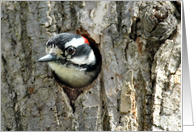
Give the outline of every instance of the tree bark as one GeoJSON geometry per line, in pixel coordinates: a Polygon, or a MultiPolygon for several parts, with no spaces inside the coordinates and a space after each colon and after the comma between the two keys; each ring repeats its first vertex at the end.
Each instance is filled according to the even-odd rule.
{"type": "Polygon", "coordinates": [[[59,2],[55,1],[49,2],[20,2],[16,1],[12,2],[5,1],[1,3],[2,12],[1,15],[1,126],[2,130],[23,130],[27,131],[42,130],[62,131],[67,130],[87,130],[100,131],[107,130],[114,131],[121,130],[119,131],[165,130],[174,131],[181,130],[181,26],[180,2],[161,1],[155,2],[149,2],[143,1],[135,2],[129,1],[121,2],[109,1],[89,2],[77,1],[67,2],[69,1],[59,2]],[[45,54],[45,44],[51,36],[64,32],[69,32],[74,33],[82,27],[84,28],[97,43],[102,57],[102,64],[101,71],[98,77],[87,91],[79,95],[74,102],[74,109],[73,109],[68,96],[54,78],[52,72],[47,63],[40,63],[36,60],[45,54]]]}

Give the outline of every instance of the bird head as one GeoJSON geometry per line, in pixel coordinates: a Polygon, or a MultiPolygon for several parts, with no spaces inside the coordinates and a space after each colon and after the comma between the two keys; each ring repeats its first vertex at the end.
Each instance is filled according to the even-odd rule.
{"type": "Polygon", "coordinates": [[[37,61],[42,62],[48,62],[48,63],[51,68],[59,78],[61,81],[73,87],[82,87],[87,85],[92,82],[95,77],[96,77],[99,70],[97,70],[97,60],[93,50],[90,45],[90,44],[86,38],[82,36],[76,34],[68,33],[62,33],[57,35],[50,38],[46,44],[46,55],[42,57],[37,61]]]}

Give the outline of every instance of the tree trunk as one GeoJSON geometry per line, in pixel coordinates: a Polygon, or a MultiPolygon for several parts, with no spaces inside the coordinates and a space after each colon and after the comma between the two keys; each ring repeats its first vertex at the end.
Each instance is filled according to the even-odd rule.
{"type": "Polygon", "coordinates": [[[2,12],[1,15],[1,126],[2,130],[23,130],[27,131],[42,130],[62,131],[69,130],[90,130],[101,131],[105,130],[114,131],[118,130],[122,131],[163,130],[167,130],[172,131],[181,130],[181,28],[180,2],[160,1],[162,2],[150,2],[142,1],[136,2],[128,1],[122,2],[108,1],[90,2],[76,1],[70,2],[66,1],[62,2],[58,2],[54,1],[50,2],[9,2],[5,1],[1,3],[2,12]],[[45,54],[45,44],[51,36],[64,32],[69,32],[74,33],[81,28],[87,31],[99,46],[99,48],[102,58],[102,64],[101,71],[98,77],[87,91],[79,95],[74,102],[74,109],[72,106],[69,98],[63,89],[57,82],[54,77],[50,68],[47,63],[40,63],[36,61],[45,54]]]}

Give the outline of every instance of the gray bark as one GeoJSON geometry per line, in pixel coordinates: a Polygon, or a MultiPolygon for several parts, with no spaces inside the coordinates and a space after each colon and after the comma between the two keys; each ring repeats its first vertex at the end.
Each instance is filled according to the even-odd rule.
{"type": "Polygon", "coordinates": [[[1,15],[1,126],[2,130],[58,130],[62,131],[67,130],[109,130],[113,131],[120,130],[128,130],[132,131],[139,130],[167,130],[172,131],[181,130],[181,32],[180,3],[167,1],[157,2],[147,2],[143,1],[135,2],[130,1],[120,2],[107,1],[101,2],[18,2],[4,2],[1,3],[2,10],[1,15]],[[73,111],[69,98],[62,88],[56,81],[47,63],[40,63],[36,60],[45,54],[45,45],[49,38],[53,35],[64,32],[74,32],[82,26],[98,44],[102,57],[102,69],[98,77],[93,83],[90,88],[80,95],[74,102],[75,111],[73,111]]]}

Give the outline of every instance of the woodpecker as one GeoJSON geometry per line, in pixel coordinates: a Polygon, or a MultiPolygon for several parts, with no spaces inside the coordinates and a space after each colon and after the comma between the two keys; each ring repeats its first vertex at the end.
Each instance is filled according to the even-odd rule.
{"type": "Polygon", "coordinates": [[[76,34],[70,33],[62,33],[57,35],[50,38],[46,44],[46,55],[37,60],[40,62],[48,62],[48,64],[60,82],[64,83],[68,86],[72,88],[81,88],[86,86],[93,82],[93,81],[97,76],[100,71],[100,55],[99,51],[93,49],[90,44],[88,40],[84,37],[76,34]]]}

